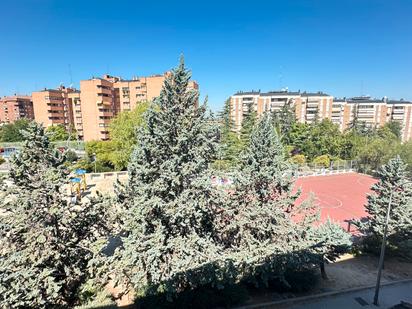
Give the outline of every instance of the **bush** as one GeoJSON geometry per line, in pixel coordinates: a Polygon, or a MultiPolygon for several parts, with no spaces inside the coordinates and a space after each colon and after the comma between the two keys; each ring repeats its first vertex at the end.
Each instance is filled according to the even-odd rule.
{"type": "Polygon", "coordinates": [[[72,163],[78,160],[78,157],[75,151],[71,150],[66,150],[68,151],[64,152],[64,155],[67,162],[72,163]]]}
{"type": "Polygon", "coordinates": [[[326,167],[326,168],[330,166],[330,159],[328,155],[323,155],[316,157],[313,159],[313,163],[319,166],[326,167]]]}
{"type": "Polygon", "coordinates": [[[81,305],[74,307],[77,309],[81,309],[102,308],[104,305],[104,308],[117,308],[116,304],[111,298],[109,292],[102,287],[92,279],[90,279],[84,283],[80,286],[78,295],[78,299],[81,305]]]}
{"type": "Polygon", "coordinates": [[[315,287],[319,279],[319,275],[316,273],[315,269],[309,268],[311,269],[303,269],[299,270],[289,269],[285,272],[284,276],[284,280],[273,280],[269,282],[269,287],[279,292],[304,292],[308,291],[314,287],[315,287]]]}
{"type": "Polygon", "coordinates": [[[150,296],[142,298],[137,301],[140,309],[159,308],[165,309],[190,308],[203,309],[221,307],[226,308],[243,303],[249,298],[248,291],[244,285],[228,285],[221,289],[210,287],[204,287],[192,290],[188,290],[181,293],[172,301],[168,301],[165,295],[154,296],[150,296]]]}
{"type": "Polygon", "coordinates": [[[306,163],[306,159],[304,155],[302,154],[296,154],[298,155],[294,155],[290,160],[291,162],[295,164],[302,165],[306,163]]]}
{"type": "Polygon", "coordinates": [[[1,165],[7,161],[2,157],[0,155],[0,165],[1,165]]]}
{"type": "Polygon", "coordinates": [[[107,172],[111,172],[115,169],[111,166],[109,166],[102,162],[98,160],[97,161],[96,163],[89,158],[78,160],[77,163],[70,167],[71,170],[82,169],[86,170],[87,172],[92,173],[96,172],[98,173],[107,172]]]}

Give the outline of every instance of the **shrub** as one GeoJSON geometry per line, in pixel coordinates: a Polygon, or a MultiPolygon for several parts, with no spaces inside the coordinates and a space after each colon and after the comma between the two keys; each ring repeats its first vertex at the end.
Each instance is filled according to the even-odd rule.
{"type": "Polygon", "coordinates": [[[323,155],[316,157],[313,159],[313,163],[319,166],[325,167],[329,167],[330,165],[330,159],[328,155],[323,155]]]}
{"type": "Polygon", "coordinates": [[[315,287],[319,280],[319,276],[313,268],[308,268],[304,269],[297,270],[293,269],[287,269],[282,279],[274,279],[269,281],[269,288],[280,293],[287,292],[306,292],[315,287]]]}
{"type": "Polygon", "coordinates": [[[1,165],[7,161],[2,157],[0,155],[0,165],[1,165]]]}
{"type": "Polygon", "coordinates": [[[172,301],[168,301],[166,295],[149,296],[138,300],[139,307],[142,309],[151,308],[174,309],[180,308],[190,308],[203,309],[220,307],[218,308],[226,308],[243,303],[249,298],[248,290],[244,285],[238,284],[240,285],[229,285],[220,289],[211,287],[211,286],[199,288],[192,290],[187,290],[177,295],[177,297],[172,301]]]}
{"type": "Polygon", "coordinates": [[[66,161],[72,163],[78,160],[78,157],[75,151],[71,150],[67,150],[64,154],[66,161]]]}
{"type": "Polygon", "coordinates": [[[304,155],[302,154],[296,154],[298,155],[294,155],[290,160],[291,162],[295,164],[302,165],[306,163],[306,159],[304,155]]]}

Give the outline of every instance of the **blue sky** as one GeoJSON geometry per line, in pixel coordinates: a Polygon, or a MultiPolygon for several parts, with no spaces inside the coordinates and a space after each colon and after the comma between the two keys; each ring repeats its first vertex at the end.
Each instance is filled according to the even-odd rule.
{"type": "Polygon", "coordinates": [[[126,78],[164,72],[177,64],[180,53],[184,53],[187,66],[192,69],[193,77],[200,83],[201,96],[209,95],[209,105],[215,110],[219,109],[227,97],[239,90],[259,89],[266,91],[287,87],[291,90],[325,91],[337,97],[369,94],[373,96],[412,99],[412,1],[408,0],[274,1],[162,1],[103,1],[84,1],[8,0],[1,3],[0,34],[0,96],[28,92],[45,87],[56,87],[62,82],[69,86],[71,79],[76,87],[80,80],[108,73],[126,78]]]}

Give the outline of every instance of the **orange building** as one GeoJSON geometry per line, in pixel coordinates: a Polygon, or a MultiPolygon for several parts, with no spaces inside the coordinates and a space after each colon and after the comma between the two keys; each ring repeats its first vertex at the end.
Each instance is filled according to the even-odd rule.
{"type": "Polygon", "coordinates": [[[67,97],[70,113],[68,118],[72,126],[75,130],[79,139],[83,141],[83,123],[81,111],[80,96],[80,91],[76,90],[75,91],[68,93],[67,97]]]}
{"type": "Polygon", "coordinates": [[[19,95],[11,96],[0,98],[0,123],[12,123],[22,118],[34,119],[33,105],[32,100],[30,96],[19,95]]]}
{"type": "MultiPolygon", "coordinates": [[[[33,101],[34,117],[37,122],[41,123],[46,127],[53,125],[61,124],[65,125],[67,129],[71,128],[75,129],[79,138],[85,141],[98,140],[109,140],[109,126],[111,121],[119,112],[133,110],[140,102],[152,101],[159,96],[165,79],[171,72],[167,72],[162,75],[155,75],[147,77],[135,77],[131,80],[124,80],[121,78],[105,74],[102,78],[94,78],[80,81],[80,92],[73,88],[66,88],[62,86],[57,89],[47,89],[32,93],[33,101]]],[[[193,89],[198,89],[198,84],[194,81],[189,81],[189,87],[193,89]]]]}
{"type": "MultiPolygon", "coordinates": [[[[122,111],[128,111],[134,109],[138,104],[143,102],[152,101],[159,96],[165,79],[171,73],[167,72],[162,75],[155,75],[147,77],[135,77],[130,80],[123,80],[123,78],[105,75],[101,78],[93,78],[89,80],[82,80],[80,83],[80,112],[82,120],[82,136],[85,141],[96,140],[109,140],[109,133],[108,129],[112,118],[122,111]]],[[[189,81],[189,88],[198,89],[197,83],[193,81],[189,81]]]]}
{"type": "Polygon", "coordinates": [[[54,125],[64,125],[68,129],[73,123],[73,118],[72,105],[70,104],[69,97],[70,94],[77,91],[73,88],[66,88],[63,86],[58,87],[60,88],[54,89],[45,89],[42,91],[33,92],[32,95],[33,103],[34,115],[36,122],[41,123],[46,127],[54,125]]]}
{"type": "Polygon", "coordinates": [[[115,104],[113,82],[104,78],[91,78],[93,79],[80,81],[80,107],[82,122],[82,128],[83,138],[85,141],[96,140],[109,140],[109,133],[108,128],[111,120],[116,113],[116,108],[115,104]]]}

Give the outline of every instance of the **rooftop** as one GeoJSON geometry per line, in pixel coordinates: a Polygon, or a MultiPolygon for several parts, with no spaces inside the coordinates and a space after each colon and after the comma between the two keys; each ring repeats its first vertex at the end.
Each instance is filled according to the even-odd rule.
{"type": "Polygon", "coordinates": [[[233,95],[251,95],[272,96],[307,96],[305,97],[312,96],[331,96],[328,94],[324,93],[320,91],[316,92],[309,92],[303,91],[305,92],[297,91],[282,90],[284,89],[280,90],[277,90],[265,92],[257,91],[251,90],[253,91],[239,91],[233,95]]]}

